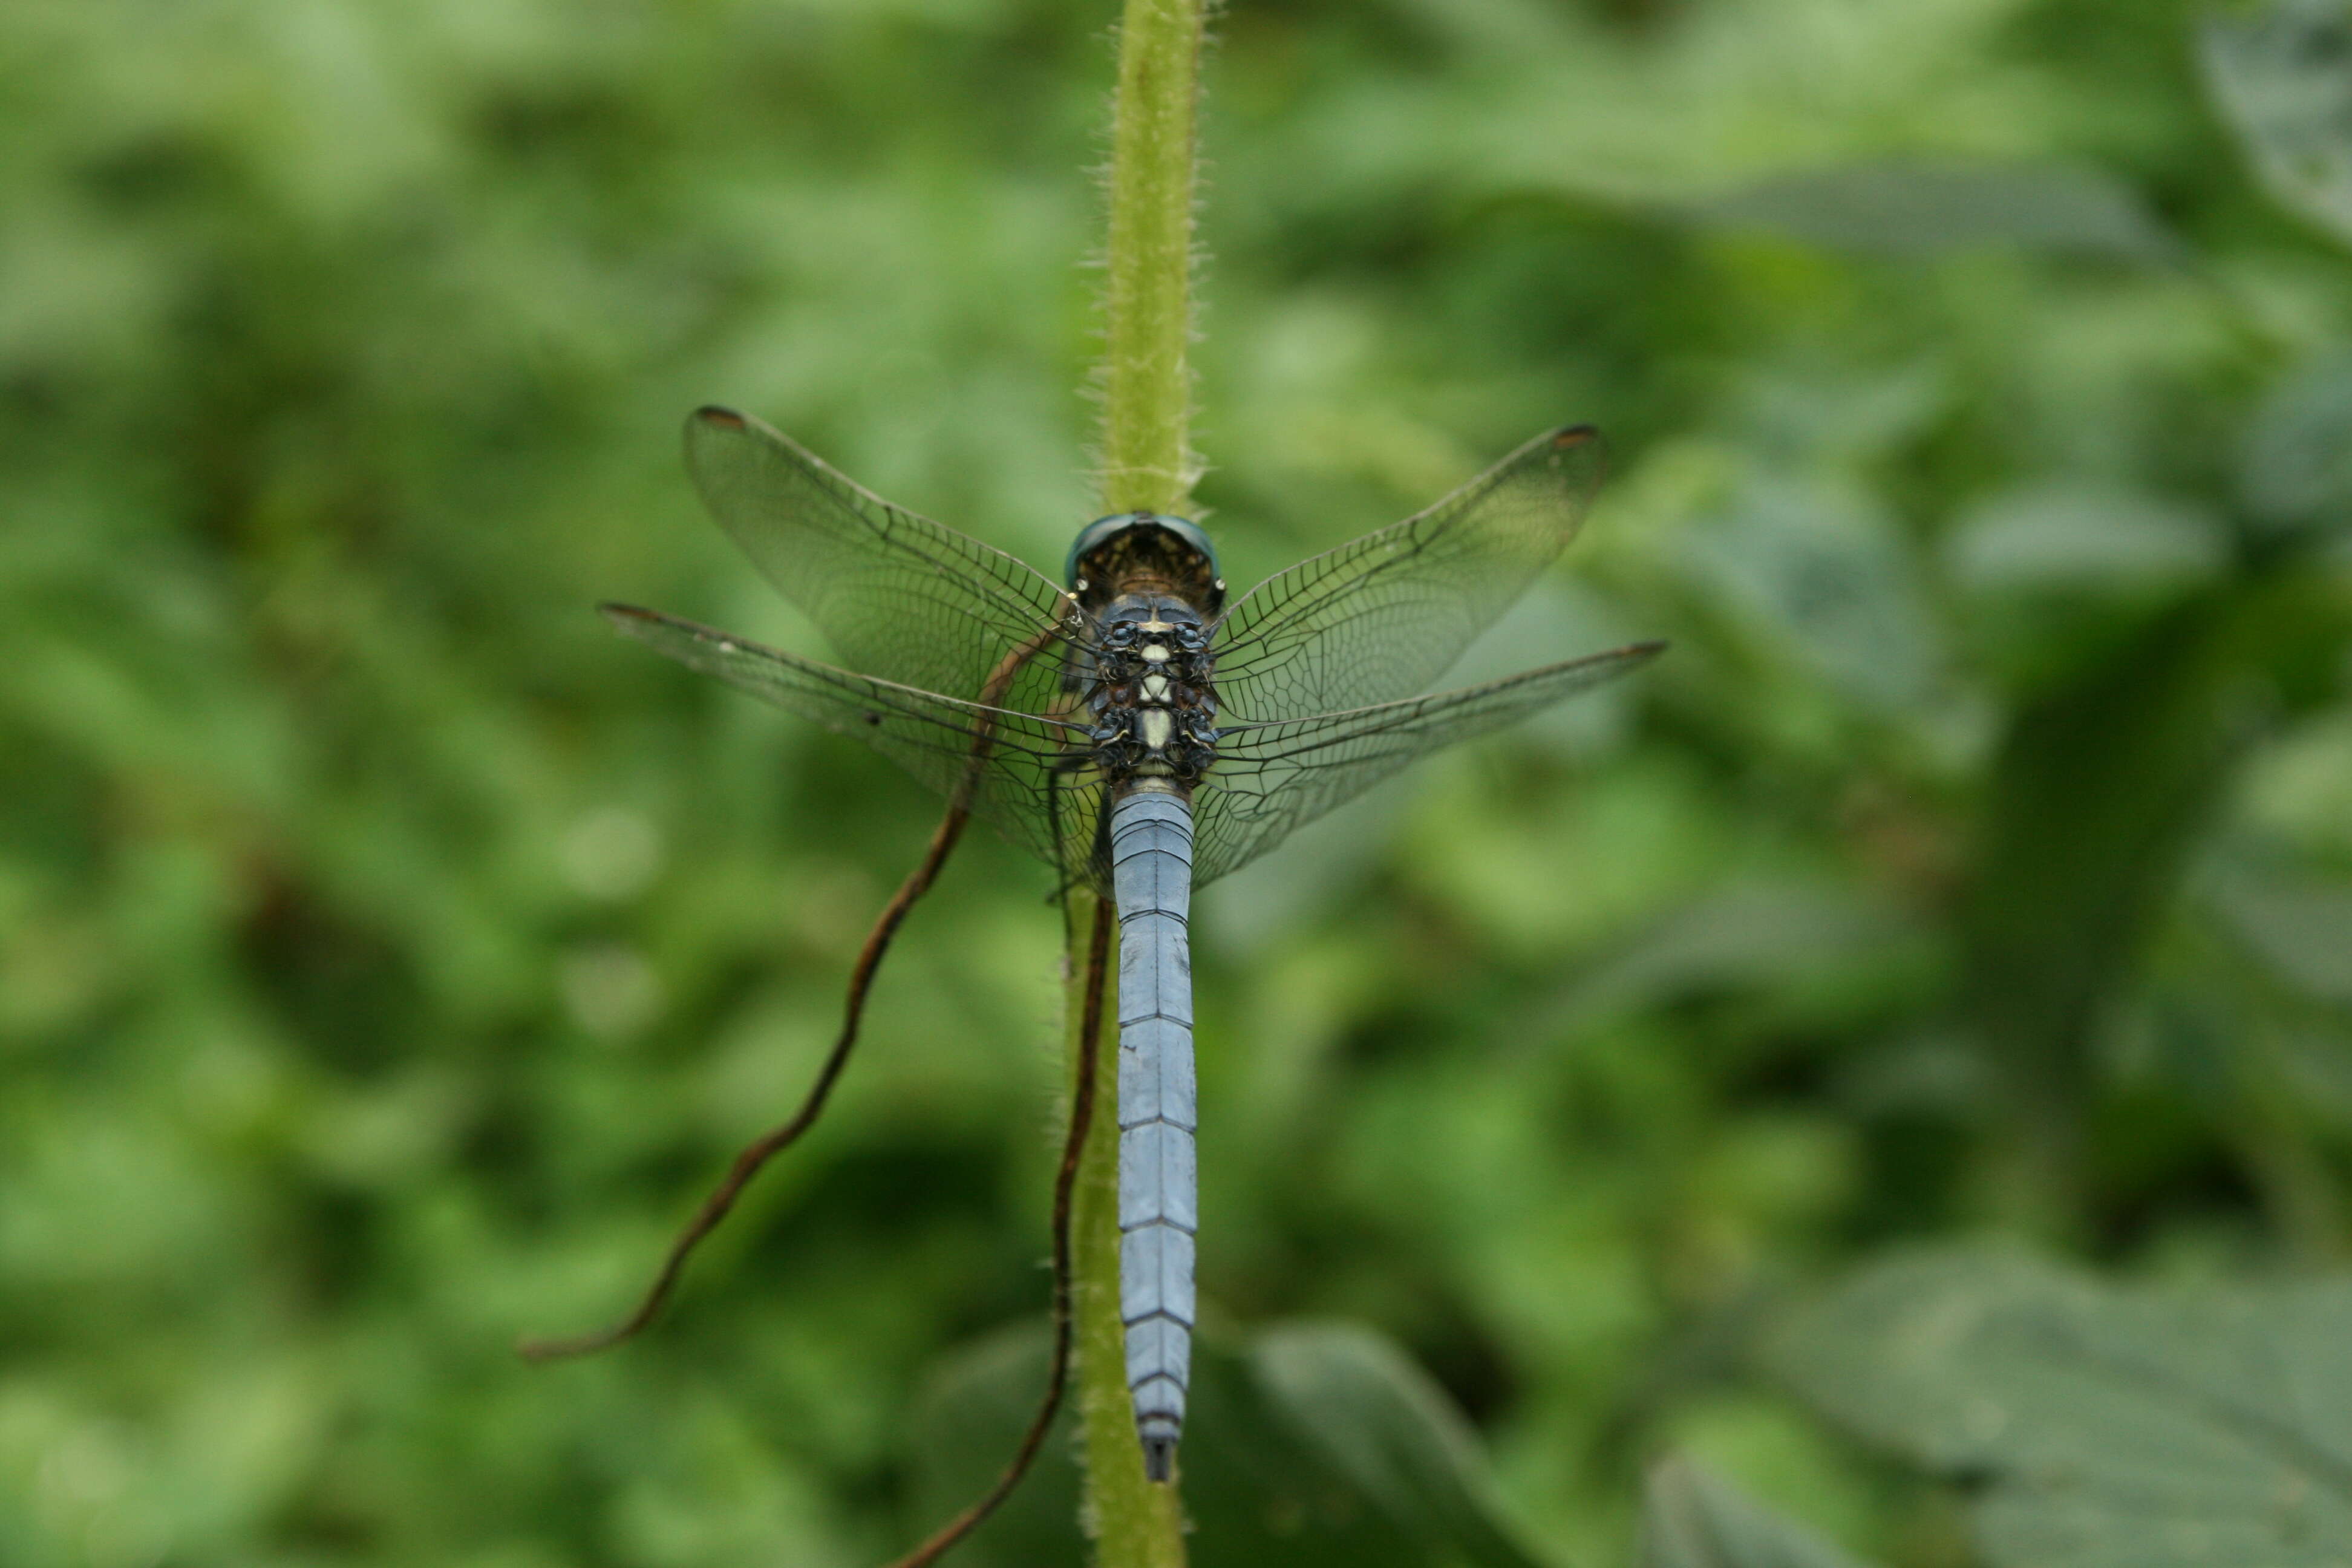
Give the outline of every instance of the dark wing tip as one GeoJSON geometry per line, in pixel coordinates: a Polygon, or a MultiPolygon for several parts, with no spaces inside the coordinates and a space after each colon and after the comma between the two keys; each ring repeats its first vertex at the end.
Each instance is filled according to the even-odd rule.
{"type": "Polygon", "coordinates": [[[625,631],[635,626],[655,622],[661,618],[654,612],[638,606],[614,602],[601,602],[595,607],[597,612],[617,627],[625,631]]]}
{"type": "Polygon", "coordinates": [[[1580,454],[1592,476],[1591,482],[1597,486],[1605,477],[1610,465],[1609,445],[1598,427],[1589,424],[1580,424],[1559,428],[1551,434],[1545,445],[1554,462],[1560,462],[1567,453],[1580,454]]]}
{"type": "Polygon", "coordinates": [[[1543,440],[1543,450],[1556,473],[1567,467],[1585,472],[1595,489],[1609,475],[1609,442],[1597,426],[1563,426],[1543,440]]]}
{"type": "Polygon", "coordinates": [[[750,421],[746,416],[736,410],[717,405],[707,405],[697,408],[691,416],[692,423],[732,433],[741,432],[749,428],[750,421]]]}

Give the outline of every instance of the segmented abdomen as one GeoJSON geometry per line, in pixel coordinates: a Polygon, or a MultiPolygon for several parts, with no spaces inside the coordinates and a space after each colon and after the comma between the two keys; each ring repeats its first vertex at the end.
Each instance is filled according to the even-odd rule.
{"type": "Polygon", "coordinates": [[[1194,1238],[1197,1228],[1196,1100],[1187,921],[1192,863],[1192,816],[1186,800],[1168,791],[1139,790],[1113,803],[1109,828],[1113,884],[1120,923],[1118,1090],[1122,1310],[1129,1380],[1148,1475],[1166,1480],[1180,1435],[1185,1406],[1194,1311],[1194,1238]]]}

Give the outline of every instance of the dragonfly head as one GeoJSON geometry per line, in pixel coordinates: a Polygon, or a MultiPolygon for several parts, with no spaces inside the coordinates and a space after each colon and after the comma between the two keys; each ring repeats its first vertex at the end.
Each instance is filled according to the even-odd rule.
{"type": "Polygon", "coordinates": [[[1213,617],[1222,607],[1224,589],[1213,548],[1203,530],[1187,519],[1148,512],[1129,512],[1101,518],[1087,525],[1073,543],[1066,567],[1066,578],[1084,606],[1097,615],[1114,599],[1138,591],[1169,594],[1195,608],[1204,619],[1213,617]]]}

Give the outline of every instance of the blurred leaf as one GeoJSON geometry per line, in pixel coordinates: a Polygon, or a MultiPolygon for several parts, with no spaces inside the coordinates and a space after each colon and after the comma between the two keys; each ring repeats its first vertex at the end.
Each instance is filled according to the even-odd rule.
{"type": "Polygon", "coordinates": [[[1646,1483],[1639,1562],[1642,1568],[1861,1568],[1859,1562],[1802,1526],[1779,1516],[1693,1460],[1675,1455],[1653,1467],[1646,1483]]]}
{"type": "Polygon", "coordinates": [[[1725,989],[1786,989],[1895,962],[1920,950],[1922,936],[1902,911],[1867,901],[1839,889],[1791,883],[1727,888],[1676,910],[1625,944],[1615,955],[1578,977],[1547,1009],[1537,1036],[1548,1037],[1598,1014],[1649,1006],[1725,989]]]}
{"type": "Polygon", "coordinates": [[[1858,498],[1821,485],[1759,479],[1723,517],[1686,535],[1689,570],[1769,643],[1825,679],[1841,694],[1870,708],[1893,709],[1916,702],[1927,694],[1940,658],[1937,631],[1920,595],[1913,564],[1890,522],[1858,498]]]}
{"type": "MultiPolygon", "coordinates": [[[[998,1332],[952,1353],[929,1373],[909,1413],[912,1500],[903,1536],[908,1543],[924,1537],[985,1491],[1012,1457],[1045,1387],[1049,1341],[1043,1324],[1025,1324],[998,1332]]],[[[1088,1558],[1077,1528],[1079,1477],[1073,1457],[1077,1428],[1075,1407],[1066,1403],[1031,1471],[1019,1488],[959,1552],[956,1560],[968,1564],[1083,1564],[1088,1558]]]]}
{"type": "Polygon", "coordinates": [[[2210,1564],[2333,1565],[2352,1552],[2352,1279],[2185,1290],[2119,1289],[2016,1253],[1957,1248],[1914,1255],[1868,1269],[1792,1320],[1770,1350],[1776,1370],[1834,1418],[1935,1471],[1982,1489],[1975,1510],[1982,1549],[1994,1568],[2202,1568],[2210,1564]]]}
{"type": "Polygon", "coordinates": [[[1891,163],[1856,164],[1785,175],[1683,207],[1690,220],[1706,226],[1762,229],[1833,249],[1902,256],[1926,256],[1998,245],[2140,261],[2163,260],[2179,253],[2178,245],[2126,184],[2094,169],[2058,165],[1982,166],[1891,163]]]}
{"type": "Polygon", "coordinates": [[[1268,1329],[1256,1337],[1250,1358],[1259,1396],[1327,1463],[1349,1481],[1368,1505],[1387,1515],[1401,1534],[1420,1542],[1433,1559],[1515,1568],[1538,1561],[1514,1538],[1470,1427],[1433,1380],[1390,1342],[1365,1328],[1344,1324],[1306,1324],[1268,1329]]]}
{"type": "Polygon", "coordinates": [[[2271,532],[2283,535],[2338,530],[2352,520],[2352,358],[2330,357],[2283,381],[2262,404],[2248,427],[2242,448],[2240,490],[2252,515],[2271,532]]]}
{"type": "Polygon", "coordinates": [[[1975,881],[1962,912],[1965,1010],[2010,1072],[2011,1089],[2040,1104],[2039,1115],[2064,1116],[2087,1087],[2089,1036],[2102,1001],[2127,971],[2150,919],[2178,882],[2195,829],[2254,733],[2244,698],[2249,622],[2262,619],[2252,605],[2208,596],[2190,601],[2151,621],[2091,670],[2036,698],[2013,715],[1990,778],[1975,881]]]}
{"type": "Polygon", "coordinates": [[[2177,500],[2111,488],[2051,482],[2003,492],[1965,511],[1946,539],[1942,554],[1950,581],[1961,590],[1972,651],[2012,692],[2032,693],[2107,663],[2149,620],[2224,574],[2230,562],[2220,520],[2177,500]]]}
{"type": "Polygon", "coordinates": [[[2132,594],[2210,581],[2227,564],[2223,540],[2215,520],[2191,507],[2158,497],[2078,486],[2053,485],[2010,492],[1971,510],[1948,538],[1946,553],[1951,574],[1963,585],[1979,591],[2011,592],[2059,588],[2132,594]]]}
{"type": "Polygon", "coordinates": [[[2153,618],[2094,668],[2031,700],[2013,714],[1990,780],[1975,881],[1962,912],[1963,1009],[1982,1040],[2006,1062],[2012,1090],[2062,1147],[2094,1081],[2091,1039],[2102,1006],[2131,973],[2151,923],[2167,910],[2198,838],[2256,742],[2300,713],[2340,700],[2348,604],[2326,574],[2295,569],[2246,574],[2213,587],[2153,618]]]}
{"type": "Polygon", "coordinates": [[[2314,997],[2352,1005],[2352,884],[2323,882],[2273,868],[2235,864],[2216,868],[2210,879],[2212,900],[2242,940],[2282,977],[2314,997]]]}
{"type": "MultiPolygon", "coordinates": [[[[1239,1355],[1212,1341],[1198,1346],[1181,1465],[1191,1559],[1200,1568],[1279,1568],[1340,1562],[1393,1568],[1536,1568],[1541,1562],[1502,1515],[1493,1482],[1467,1425],[1432,1381],[1387,1340],[1354,1325],[1297,1324],[1265,1330],[1239,1355]]],[[[1045,1338],[1024,1328],[996,1336],[945,1363],[919,1405],[912,1447],[919,1530],[927,1531],[979,1494],[1010,1455],[1044,1385],[1045,1338]]],[[[967,1562],[1042,1565],[1086,1560],[1076,1523],[1076,1478],[1066,1433],[1056,1431],[1028,1482],[973,1539],[967,1562]]]]}
{"type": "Polygon", "coordinates": [[[2339,0],[2273,0],[2250,10],[2210,18],[2200,31],[2200,55],[2210,89],[2274,197],[2352,244],[2352,12],[2339,0]]]}

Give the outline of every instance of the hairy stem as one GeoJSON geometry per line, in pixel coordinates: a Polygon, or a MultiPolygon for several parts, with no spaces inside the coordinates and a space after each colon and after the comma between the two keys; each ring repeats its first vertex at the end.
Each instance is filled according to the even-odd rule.
{"type": "MultiPolygon", "coordinates": [[[[1147,1481],[1125,1373],[1124,1328],[1120,1312],[1117,1089],[1118,1037],[1116,1026],[1094,1030],[1094,1112],[1079,1161],[1071,1207],[1075,1328],[1084,1472],[1083,1523],[1096,1541],[1097,1568],[1182,1568],[1185,1557],[1178,1489],[1147,1481]]],[[[1104,901],[1090,892],[1073,893],[1069,943],[1072,1005],[1069,1040],[1074,1097],[1085,1058],[1088,1033],[1082,1019],[1087,932],[1112,918],[1104,901]]],[[[1115,979],[1104,991],[1108,1017],[1116,1018],[1115,979]]]]}
{"type": "MultiPolygon", "coordinates": [[[[1196,470],[1187,445],[1192,377],[1189,364],[1198,71],[1208,0],[1123,0],[1108,184],[1100,505],[1105,512],[1182,510],[1196,470]]],[[[1097,1111],[1081,1159],[1073,1206],[1079,1396],[1085,1474],[1083,1520],[1096,1542],[1098,1568],[1181,1568],[1186,1559],[1177,1485],[1147,1481],[1127,1383],[1120,1313],[1116,1029],[1105,1029],[1098,1048],[1097,1111]]],[[[1092,893],[1073,894],[1069,1009],[1073,1051],[1083,1049],[1076,947],[1097,901],[1092,893]]]]}
{"type": "Polygon", "coordinates": [[[1203,36],[1204,0],[1124,0],[1108,187],[1101,481],[1105,511],[1181,511],[1195,472],[1188,444],[1192,379],[1189,359],[1199,58],[1203,36]]]}

